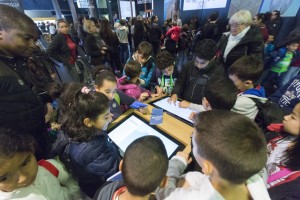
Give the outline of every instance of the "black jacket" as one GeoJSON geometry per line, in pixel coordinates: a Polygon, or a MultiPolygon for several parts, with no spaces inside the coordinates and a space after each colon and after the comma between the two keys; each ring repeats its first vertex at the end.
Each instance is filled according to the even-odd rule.
{"type": "Polygon", "coordinates": [[[99,35],[98,37],[92,34],[88,33],[85,39],[84,47],[87,54],[91,59],[90,64],[93,65],[99,65],[103,64],[104,58],[105,60],[105,55],[101,54],[101,48],[105,46],[105,44],[103,40],[102,41],[99,35]]]}
{"type": "Polygon", "coordinates": [[[255,26],[251,26],[249,30],[246,34],[241,40],[228,54],[225,62],[223,57],[228,41],[229,37],[229,33],[228,35],[223,35],[220,39],[218,45],[218,55],[219,61],[223,63],[225,65],[226,73],[228,69],[236,60],[245,55],[252,55],[256,57],[261,60],[263,59],[263,55],[264,45],[262,36],[259,28],[255,26]]]}
{"type": "MultiPolygon", "coordinates": [[[[55,37],[54,35],[52,42],[49,45],[46,52],[47,52],[48,55],[54,59],[66,65],[70,64],[69,63],[69,59],[71,55],[70,50],[68,46],[67,41],[65,37],[62,33],[58,33],[55,37]]],[[[72,39],[75,44],[76,44],[74,40],[72,39]]]]}
{"type": "Polygon", "coordinates": [[[203,28],[203,39],[211,39],[216,41],[217,43],[217,39],[219,34],[219,25],[216,23],[206,23],[203,28]]]}
{"type": "Polygon", "coordinates": [[[178,97],[188,101],[192,103],[201,104],[202,102],[203,94],[203,90],[208,79],[213,76],[224,76],[224,67],[218,63],[214,61],[211,61],[206,68],[202,69],[199,69],[195,66],[193,61],[190,61],[184,66],[182,71],[178,79],[172,92],[172,94],[177,94],[178,97]]]}
{"type": "Polygon", "coordinates": [[[281,17],[278,18],[274,20],[270,20],[270,21],[266,23],[266,25],[269,31],[268,31],[270,35],[273,35],[276,39],[276,37],[278,34],[280,30],[282,22],[281,21],[281,17]]]}
{"type": "Polygon", "coordinates": [[[20,61],[20,60],[0,55],[0,127],[10,128],[19,132],[23,134],[28,134],[32,135],[36,138],[37,136],[42,134],[45,130],[44,111],[42,103],[37,94],[32,91],[25,79],[26,69],[26,62],[20,61]]]}

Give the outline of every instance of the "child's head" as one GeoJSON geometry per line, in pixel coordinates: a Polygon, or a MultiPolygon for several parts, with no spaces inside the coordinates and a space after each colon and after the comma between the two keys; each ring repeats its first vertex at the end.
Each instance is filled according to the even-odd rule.
{"type": "Polygon", "coordinates": [[[37,173],[38,168],[36,159],[34,155],[34,150],[35,142],[33,138],[29,136],[22,133],[17,133],[11,130],[0,128],[0,186],[0,190],[6,192],[11,192],[17,189],[30,186],[35,180],[37,173]]]}
{"type": "Polygon", "coordinates": [[[60,94],[59,99],[59,114],[62,118],[63,117],[65,113],[69,110],[70,106],[74,100],[75,94],[76,91],[80,90],[83,86],[83,84],[74,82],[75,83],[67,83],[62,86],[62,90],[57,93],[60,94]]]}
{"type": "Polygon", "coordinates": [[[288,50],[294,52],[298,49],[299,45],[299,40],[290,40],[288,41],[286,46],[288,50]]]}
{"type": "Polygon", "coordinates": [[[285,131],[290,134],[296,136],[298,136],[300,133],[300,103],[298,103],[294,108],[292,113],[288,115],[285,116],[283,122],[285,131]]]}
{"type": "Polygon", "coordinates": [[[268,42],[271,43],[269,42],[274,42],[275,38],[273,35],[269,35],[268,38],[268,42]]]}
{"type": "Polygon", "coordinates": [[[53,99],[58,99],[60,96],[63,89],[63,88],[64,87],[59,84],[54,82],[55,83],[49,83],[47,87],[47,89],[49,96],[53,99]]]}
{"type": "Polygon", "coordinates": [[[148,42],[145,41],[141,42],[138,46],[138,60],[141,64],[145,64],[149,59],[152,53],[152,49],[153,51],[152,45],[148,42]]]}
{"type": "Polygon", "coordinates": [[[167,51],[163,51],[156,56],[156,65],[159,70],[166,75],[169,76],[174,73],[174,65],[175,59],[173,55],[167,51]]]}
{"type": "Polygon", "coordinates": [[[38,36],[37,28],[33,20],[23,13],[12,7],[6,5],[0,4],[0,11],[1,15],[0,22],[0,48],[5,55],[13,57],[17,56],[29,58],[36,48],[35,42],[38,36]]]}
{"type": "Polygon", "coordinates": [[[90,91],[87,87],[84,87],[78,91],[74,91],[75,93],[74,100],[70,105],[68,110],[63,117],[62,122],[62,129],[72,140],[80,142],[84,141],[88,141],[92,139],[96,135],[99,130],[106,130],[106,129],[111,121],[112,120],[109,107],[109,100],[104,94],[90,91]]]}
{"type": "Polygon", "coordinates": [[[134,78],[139,77],[142,71],[141,68],[141,64],[137,61],[131,60],[125,64],[124,69],[125,74],[129,79],[133,79],[134,78]]]}
{"type": "Polygon", "coordinates": [[[205,39],[197,43],[197,45],[195,51],[194,65],[200,69],[201,69],[205,68],[214,57],[216,55],[217,47],[217,43],[213,40],[209,39],[205,39]]]}
{"type": "Polygon", "coordinates": [[[263,71],[263,65],[262,61],[252,56],[243,56],[234,62],[230,68],[228,69],[229,77],[240,91],[244,91],[248,89],[253,88],[253,84],[258,80],[261,75],[263,71]]]}
{"type": "Polygon", "coordinates": [[[227,78],[220,77],[216,76],[214,76],[209,80],[208,80],[205,86],[203,91],[203,95],[202,104],[206,110],[217,109],[227,110],[231,110],[235,104],[237,98],[238,92],[238,91],[234,84],[227,78]]]}
{"type": "Polygon", "coordinates": [[[193,147],[193,153],[196,160],[202,168],[203,173],[213,178],[222,179],[233,184],[241,184],[258,172],[266,165],[267,155],[266,143],[263,134],[258,126],[249,118],[240,114],[229,111],[221,110],[212,110],[210,111],[202,112],[197,115],[195,119],[193,138],[192,137],[193,147]]]}
{"type": "Polygon", "coordinates": [[[124,182],[128,190],[132,195],[139,196],[145,196],[149,194],[154,191],[160,184],[166,175],[168,167],[168,158],[166,150],[162,140],[155,136],[145,136],[137,139],[129,145],[125,152],[123,161],[120,165],[124,182]]]}
{"type": "Polygon", "coordinates": [[[106,95],[109,100],[111,100],[113,99],[116,92],[117,86],[117,81],[113,73],[112,72],[105,69],[101,70],[98,70],[97,73],[94,73],[95,79],[94,85],[96,92],[100,92],[106,95]]]}

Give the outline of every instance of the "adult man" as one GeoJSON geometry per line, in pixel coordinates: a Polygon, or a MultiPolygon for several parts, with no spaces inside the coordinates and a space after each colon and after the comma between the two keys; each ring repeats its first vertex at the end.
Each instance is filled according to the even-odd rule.
{"type": "MultiPolygon", "coordinates": [[[[26,15],[11,7],[4,5],[0,5],[0,11],[1,15],[0,22],[0,127],[10,128],[22,133],[32,135],[36,140],[39,147],[46,148],[46,140],[43,135],[45,128],[43,106],[39,98],[31,89],[27,84],[25,80],[27,59],[31,56],[36,47],[35,42],[38,36],[37,29],[33,21],[26,15]]],[[[45,157],[45,149],[39,148],[41,149],[37,149],[38,154],[38,158],[45,157]]]]}

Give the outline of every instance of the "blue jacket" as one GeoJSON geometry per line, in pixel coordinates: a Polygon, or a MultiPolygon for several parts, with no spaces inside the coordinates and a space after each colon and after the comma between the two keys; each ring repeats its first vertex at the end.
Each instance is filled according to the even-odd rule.
{"type": "Polygon", "coordinates": [[[103,132],[97,135],[93,140],[86,142],[79,143],[72,141],[62,132],[60,132],[56,141],[53,145],[52,152],[53,150],[54,155],[58,155],[60,159],[66,167],[74,176],[78,178],[79,184],[83,192],[92,198],[99,187],[105,182],[107,178],[114,174],[118,171],[119,161],[120,161],[116,146],[111,142],[106,133],[103,132]]]}
{"type": "Polygon", "coordinates": [[[297,76],[291,79],[290,81],[280,88],[270,97],[271,101],[275,102],[276,103],[284,110],[288,113],[291,113],[296,104],[300,102],[300,75],[297,75],[297,76]]]}

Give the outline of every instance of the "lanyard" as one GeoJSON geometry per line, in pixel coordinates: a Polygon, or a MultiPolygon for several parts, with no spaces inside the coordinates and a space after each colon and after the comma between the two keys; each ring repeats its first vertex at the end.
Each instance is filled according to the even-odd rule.
{"type": "MultiPolygon", "coordinates": [[[[165,78],[163,73],[162,75],[162,81],[161,79],[160,87],[164,87],[165,85],[165,78]]],[[[171,73],[170,78],[170,87],[173,87],[174,85],[172,75],[171,73]]]]}

